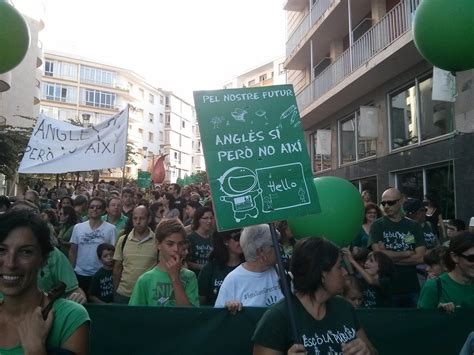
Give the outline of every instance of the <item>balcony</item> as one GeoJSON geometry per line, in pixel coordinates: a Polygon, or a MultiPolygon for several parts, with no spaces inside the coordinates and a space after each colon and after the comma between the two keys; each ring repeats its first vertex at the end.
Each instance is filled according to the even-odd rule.
{"type": "Polygon", "coordinates": [[[388,12],[382,19],[363,35],[350,47],[337,58],[318,75],[314,79],[311,83],[297,95],[297,100],[300,111],[304,115],[305,111],[310,105],[313,109],[319,105],[331,90],[332,95],[337,89],[341,90],[351,84],[357,85],[356,80],[358,80],[377,65],[380,72],[371,85],[375,87],[376,81],[385,80],[396,70],[401,71],[422,60],[414,47],[410,31],[412,26],[413,15],[421,0],[404,0],[388,12]],[[369,61],[379,56],[383,58],[373,65],[369,65],[369,61]],[[381,63],[390,56],[392,64],[386,62],[384,69],[381,63]],[[405,49],[406,53],[401,50],[404,42],[412,44],[405,49]],[[406,42],[400,41],[403,37],[406,42]],[[389,49],[393,44],[393,50],[389,49]],[[396,51],[400,52],[397,57],[396,51]],[[396,65],[392,63],[398,61],[396,65]]]}
{"type": "Polygon", "coordinates": [[[285,0],[284,6],[284,10],[291,11],[301,11],[305,8],[308,3],[308,1],[306,0],[285,0]]]}

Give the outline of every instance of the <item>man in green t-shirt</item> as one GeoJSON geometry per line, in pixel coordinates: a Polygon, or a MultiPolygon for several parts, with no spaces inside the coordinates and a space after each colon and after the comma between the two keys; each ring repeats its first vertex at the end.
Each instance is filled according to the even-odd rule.
{"type": "Polygon", "coordinates": [[[393,305],[396,307],[416,307],[416,304],[420,288],[417,276],[416,265],[423,263],[423,257],[426,251],[424,239],[421,227],[419,224],[403,216],[402,211],[402,194],[395,188],[389,188],[382,195],[382,199],[381,203],[384,210],[385,216],[376,220],[371,226],[369,240],[369,244],[374,251],[381,251],[390,257],[395,264],[396,268],[393,283],[393,305]]]}

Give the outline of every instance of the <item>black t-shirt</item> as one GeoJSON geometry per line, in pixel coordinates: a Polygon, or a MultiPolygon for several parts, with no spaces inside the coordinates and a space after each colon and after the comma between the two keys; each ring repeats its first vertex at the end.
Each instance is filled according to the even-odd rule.
{"type": "Polygon", "coordinates": [[[229,266],[225,265],[222,269],[215,261],[209,261],[203,268],[200,272],[198,278],[199,296],[206,296],[206,302],[204,305],[214,306],[218,294],[223,281],[226,276],[238,266],[229,266]]]}
{"type": "Polygon", "coordinates": [[[113,295],[114,291],[112,274],[112,270],[108,270],[103,268],[100,268],[93,277],[90,285],[89,294],[97,297],[104,302],[109,303],[113,302],[113,295]]]}

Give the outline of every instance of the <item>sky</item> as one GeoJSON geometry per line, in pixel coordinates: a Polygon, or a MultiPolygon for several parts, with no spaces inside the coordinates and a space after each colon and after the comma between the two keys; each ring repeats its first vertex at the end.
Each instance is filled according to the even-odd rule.
{"type": "MultiPolygon", "coordinates": [[[[133,70],[155,86],[173,91],[187,99],[191,99],[193,90],[220,89],[224,82],[252,68],[270,61],[284,53],[286,27],[282,0],[166,0],[135,0],[131,1],[109,0],[41,0],[45,5],[43,18],[46,25],[40,36],[45,49],[75,54],[89,59],[133,70]]],[[[39,0],[13,0],[17,7],[26,11],[36,6],[39,0]]]]}

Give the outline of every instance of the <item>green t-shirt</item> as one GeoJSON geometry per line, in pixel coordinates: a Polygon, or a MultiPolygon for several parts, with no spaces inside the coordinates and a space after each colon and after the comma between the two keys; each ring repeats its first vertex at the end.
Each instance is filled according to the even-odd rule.
{"type": "Polygon", "coordinates": [[[89,290],[89,294],[95,296],[105,303],[113,303],[113,296],[114,292],[112,270],[108,270],[102,267],[96,273],[92,278],[89,290]]]}
{"type": "Polygon", "coordinates": [[[418,308],[427,309],[436,309],[439,303],[447,303],[452,302],[456,307],[463,308],[474,309],[474,285],[466,285],[460,284],[451,278],[447,272],[439,276],[439,280],[441,281],[441,292],[439,296],[438,295],[437,278],[433,279],[427,280],[422,289],[420,295],[418,302],[418,308]]]}
{"type": "Polygon", "coordinates": [[[193,232],[186,237],[190,243],[190,248],[188,258],[187,256],[188,261],[202,265],[206,264],[208,260],[208,256],[213,249],[212,237],[204,238],[197,233],[193,232]]]}
{"type": "MultiPolygon", "coordinates": [[[[337,354],[342,353],[341,347],[341,343],[346,343],[351,341],[357,337],[357,332],[361,328],[354,309],[351,304],[338,295],[326,301],[326,316],[321,320],[316,320],[307,312],[299,300],[293,296],[292,299],[298,334],[300,335],[307,354],[337,354]]],[[[254,343],[265,347],[286,353],[295,341],[292,336],[285,298],[267,310],[258,323],[252,338],[254,343]]]]}
{"type": "Polygon", "coordinates": [[[392,294],[391,279],[386,277],[379,277],[379,286],[373,286],[364,281],[363,293],[363,297],[362,308],[384,308],[392,307],[392,294]]]}
{"type": "Polygon", "coordinates": [[[205,305],[214,306],[218,294],[223,281],[226,276],[238,266],[227,266],[227,265],[222,268],[215,261],[211,261],[206,264],[201,271],[198,278],[199,294],[201,296],[206,296],[206,301],[205,305]]]}
{"type": "MultiPolygon", "coordinates": [[[[123,214],[122,213],[120,217],[114,225],[116,230],[116,235],[118,241],[118,237],[120,234],[125,228],[126,224],[128,220],[128,217],[123,214]]],[[[111,223],[108,221],[108,217],[107,214],[106,214],[101,217],[102,221],[105,221],[111,223]]]]}
{"type": "Polygon", "coordinates": [[[69,261],[63,253],[59,249],[55,248],[53,250],[49,255],[46,263],[38,274],[37,283],[40,289],[47,293],[61,281],[66,284],[66,294],[78,288],[78,281],[73,269],[69,261]]]}
{"type": "MultiPolygon", "coordinates": [[[[63,299],[59,299],[53,304],[54,314],[54,319],[52,328],[47,339],[47,349],[56,348],[60,348],[78,328],[85,323],[90,321],[89,315],[84,307],[75,302],[63,299]]],[[[19,355],[23,354],[23,350],[20,345],[7,349],[0,348],[0,355],[19,355]]]]}
{"type": "MultiPolygon", "coordinates": [[[[171,280],[166,272],[160,270],[160,269],[156,267],[140,276],[135,285],[128,305],[157,306],[176,306],[175,298],[171,280]]],[[[191,304],[195,306],[199,306],[198,285],[196,277],[194,273],[188,269],[182,268],[180,272],[180,278],[187,297],[191,304]]]]}
{"type": "MultiPolygon", "coordinates": [[[[393,251],[414,251],[417,247],[425,245],[424,239],[421,227],[419,224],[405,217],[398,222],[394,222],[385,216],[374,221],[370,229],[369,242],[369,247],[380,241],[384,242],[385,249],[393,251]]],[[[392,285],[393,295],[415,292],[419,292],[420,289],[417,275],[416,265],[395,265],[395,272],[392,285]]]]}
{"type": "Polygon", "coordinates": [[[352,247],[356,247],[363,248],[367,249],[369,236],[365,231],[365,230],[362,226],[354,239],[351,244],[352,247]]]}

